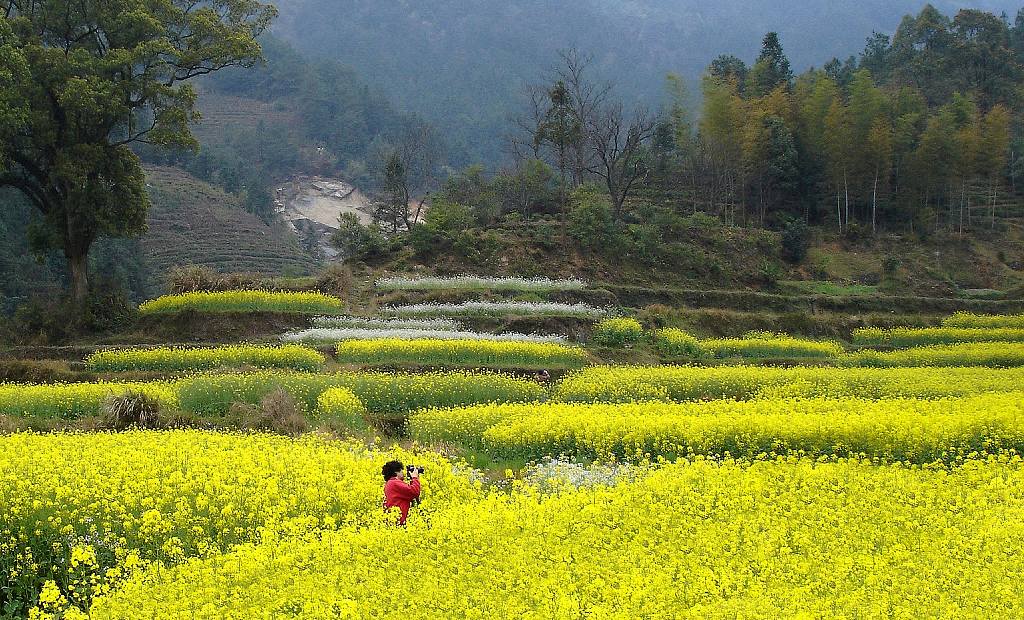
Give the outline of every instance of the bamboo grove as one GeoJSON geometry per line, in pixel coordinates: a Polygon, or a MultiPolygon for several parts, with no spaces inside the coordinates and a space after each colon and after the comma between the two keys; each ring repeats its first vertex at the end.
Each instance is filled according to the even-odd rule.
{"type": "Polygon", "coordinates": [[[703,106],[697,122],[687,106],[688,94],[681,78],[668,76],[669,106],[652,142],[655,174],[650,178],[655,190],[689,204],[693,210],[713,213],[737,225],[771,225],[797,217],[851,235],[883,229],[929,233],[943,228],[958,233],[970,228],[994,227],[1008,193],[1016,191],[1015,137],[1019,132],[1018,88],[1024,44],[1024,23],[1019,16],[1016,24],[982,11],[964,9],[951,19],[928,5],[917,17],[907,16],[892,37],[875,33],[861,55],[794,76],[776,34],[766,35],[760,56],[752,68],[734,56],[720,56],[709,67],[702,80],[703,106]]]}

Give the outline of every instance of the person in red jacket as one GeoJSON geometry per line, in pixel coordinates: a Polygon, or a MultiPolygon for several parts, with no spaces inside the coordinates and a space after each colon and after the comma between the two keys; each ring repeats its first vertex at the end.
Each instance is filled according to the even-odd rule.
{"type": "Polygon", "coordinates": [[[382,474],[385,480],[383,508],[386,512],[395,507],[399,508],[400,512],[399,525],[404,525],[407,519],[411,503],[419,498],[421,490],[419,476],[421,470],[414,468],[410,470],[411,482],[407,484],[404,480],[406,469],[400,461],[390,461],[382,467],[382,474]]]}

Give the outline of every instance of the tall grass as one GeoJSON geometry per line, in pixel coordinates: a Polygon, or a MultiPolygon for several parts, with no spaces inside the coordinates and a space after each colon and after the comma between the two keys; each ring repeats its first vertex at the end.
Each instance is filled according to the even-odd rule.
{"type": "Polygon", "coordinates": [[[142,315],[162,314],[186,311],[219,312],[275,312],[313,314],[323,314],[340,313],[344,311],[344,303],[341,299],[319,293],[307,292],[275,292],[248,290],[238,290],[219,292],[194,292],[164,296],[144,303],[138,308],[142,315]]]}
{"type": "Polygon", "coordinates": [[[487,277],[467,275],[444,277],[414,277],[396,276],[383,278],[377,281],[376,288],[381,291],[414,290],[501,291],[514,292],[534,292],[577,291],[587,289],[587,283],[578,279],[552,279],[544,277],[534,278],[506,277],[487,277]]]}

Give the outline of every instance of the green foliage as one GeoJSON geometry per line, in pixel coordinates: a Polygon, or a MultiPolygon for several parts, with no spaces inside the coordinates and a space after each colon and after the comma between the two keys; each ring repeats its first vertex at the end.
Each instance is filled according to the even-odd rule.
{"type": "Polygon", "coordinates": [[[362,260],[377,258],[386,254],[388,247],[388,241],[377,226],[366,226],[361,223],[358,216],[352,213],[341,213],[339,217],[338,229],[331,234],[330,244],[339,251],[339,255],[344,259],[352,258],[362,260]]]}
{"type": "Polygon", "coordinates": [[[810,230],[807,224],[803,220],[797,219],[791,219],[784,225],[781,238],[782,255],[784,259],[791,263],[796,264],[801,263],[806,257],[810,244],[810,230]]]}
{"type": "Polygon", "coordinates": [[[474,225],[475,219],[472,209],[465,205],[437,198],[432,204],[426,215],[422,224],[414,227],[410,232],[409,239],[411,244],[418,254],[427,255],[453,245],[462,238],[462,233],[474,225]]]}
{"type": "Polygon", "coordinates": [[[568,219],[568,232],[582,248],[594,251],[608,251],[613,244],[616,236],[616,227],[611,202],[594,187],[584,186],[575,190],[571,198],[572,207],[568,219]]]}
{"type": "MultiPolygon", "coordinates": [[[[59,249],[68,258],[75,301],[82,302],[87,294],[87,255],[94,241],[100,236],[128,236],[145,230],[145,215],[149,205],[140,161],[129,145],[143,142],[163,147],[196,147],[188,125],[195,117],[195,91],[181,82],[232,65],[251,65],[261,54],[256,38],[276,14],[275,8],[250,0],[215,0],[210,6],[175,0],[160,7],[140,7],[125,1],[99,6],[55,0],[40,2],[10,1],[5,8],[2,31],[5,58],[15,47],[28,62],[28,71],[7,71],[31,112],[26,129],[0,142],[0,160],[15,162],[0,184],[20,190],[45,218],[37,240],[42,247],[59,249]]],[[[0,121],[11,124],[11,113],[0,113],[0,121]]]]}
{"type": "Polygon", "coordinates": [[[17,308],[10,325],[10,336],[13,341],[26,344],[44,344],[65,343],[77,337],[104,333],[130,326],[138,316],[133,306],[116,284],[103,280],[93,289],[83,303],[75,303],[59,295],[33,297],[17,308]]]}

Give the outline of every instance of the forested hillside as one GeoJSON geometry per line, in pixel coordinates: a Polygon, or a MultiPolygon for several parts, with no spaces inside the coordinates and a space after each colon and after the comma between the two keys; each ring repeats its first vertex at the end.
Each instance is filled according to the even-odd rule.
{"type": "MultiPolygon", "coordinates": [[[[145,161],[164,172],[148,175],[146,181],[153,204],[149,220],[151,230],[139,240],[100,240],[91,260],[92,268],[137,300],[161,290],[169,266],[195,264],[268,273],[305,273],[315,264],[313,255],[297,247],[298,242],[275,218],[272,191],[274,185],[296,174],[337,175],[372,187],[374,179],[369,170],[393,142],[400,141],[408,131],[431,135],[431,147],[443,158],[447,148],[420,120],[399,112],[371,85],[374,81],[334,61],[305,58],[287,44],[267,35],[263,39],[265,62],[252,69],[231,68],[205,78],[198,84],[200,121],[193,128],[201,144],[197,151],[158,148],[141,143],[136,149],[145,161]],[[173,227],[167,218],[171,206],[187,211],[173,227]],[[223,235],[219,244],[209,242],[208,235],[223,235]],[[175,233],[175,226],[187,226],[192,232],[175,233]],[[166,167],[175,166],[187,174],[172,172],[166,167]],[[270,244],[261,251],[253,250],[260,244],[270,244]],[[240,258],[228,261],[232,252],[240,258]]],[[[14,190],[0,190],[0,308],[9,312],[36,293],[58,291],[66,285],[64,258],[40,245],[42,217],[14,190]]]]}
{"type": "MultiPolygon", "coordinates": [[[[632,100],[657,105],[665,73],[678,72],[694,84],[706,66],[719,54],[733,54],[751,63],[763,33],[777,30],[797,72],[858,53],[873,31],[892,34],[904,14],[919,12],[924,4],[918,0],[880,0],[835,3],[822,0],[796,3],[678,0],[586,0],[569,4],[552,0],[481,0],[471,3],[449,0],[381,2],[374,0],[281,0],[275,32],[305,52],[349,64],[376,81],[404,109],[421,113],[450,134],[470,158],[490,161],[500,156],[507,117],[517,111],[525,84],[535,82],[556,63],[558,50],[576,47],[593,55],[596,76],[617,82],[632,100]]],[[[962,8],[977,8],[1014,17],[1021,5],[1007,0],[980,0],[973,2],[938,1],[933,4],[943,13],[952,14],[962,8]]]]}

